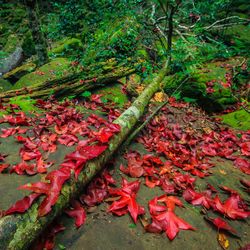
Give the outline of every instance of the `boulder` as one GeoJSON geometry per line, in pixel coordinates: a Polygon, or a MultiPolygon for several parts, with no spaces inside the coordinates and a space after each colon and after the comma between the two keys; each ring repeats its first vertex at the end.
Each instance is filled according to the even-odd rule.
{"type": "Polygon", "coordinates": [[[36,64],[32,63],[26,63],[14,69],[3,75],[3,78],[10,81],[10,82],[14,82],[13,83],[20,79],[21,77],[31,72],[36,69],[36,64]]]}
{"type": "Polygon", "coordinates": [[[18,80],[14,86],[15,90],[16,89],[28,86],[33,85],[39,84],[50,80],[58,79],[69,74],[71,70],[70,66],[71,64],[69,60],[65,58],[57,58],[35,70],[35,71],[25,75],[18,80]]]}

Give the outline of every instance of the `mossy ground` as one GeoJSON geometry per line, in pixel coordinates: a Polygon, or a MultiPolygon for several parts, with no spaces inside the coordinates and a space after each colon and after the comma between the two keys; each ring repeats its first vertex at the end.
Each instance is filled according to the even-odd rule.
{"type": "Polygon", "coordinates": [[[242,109],[231,113],[226,114],[221,116],[223,123],[224,123],[236,129],[241,130],[250,130],[250,115],[246,110],[242,109]]]}

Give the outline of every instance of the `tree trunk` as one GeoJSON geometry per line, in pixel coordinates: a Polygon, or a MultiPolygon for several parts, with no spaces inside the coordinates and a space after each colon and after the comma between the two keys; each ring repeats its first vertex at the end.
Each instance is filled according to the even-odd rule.
{"type": "Polygon", "coordinates": [[[145,108],[154,94],[158,90],[163,79],[168,72],[168,65],[167,63],[158,76],[152,82],[141,94],[127,110],[117,119],[113,122],[120,125],[121,131],[110,141],[108,149],[103,152],[100,156],[95,159],[88,162],[80,174],[77,180],[72,179],[64,184],[57,202],[53,207],[51,212],[44,217],[38,217],[38,211],[39,201],[32,205],[32,206],[25,214],[19,215],[14,215],[3,217],[0,221],[0,249],[9,249],[13,250],[22,249],[27,249],[30,245],[49,224],[59,215],[60,215],[69,204],[71,199],[78,197],[84,188],[93,178],[93,177],[103,169],[105,165],[121,144],[133,130],[138,120],[143,114],[145,108]]]}
{"type": "Polygon", "coordinates": [[[18,96],[25,97],[37,98],[46,99],[48,96],[53,95],[56,97],[67,95],[76,95],[80,94],[85,91],[91,89],[104,85],[104,84],[113,82],[123,77],[135,72],[135,68],[122,66],[118,66],[113,68],[113,69],[106,73],[96,77],[92,75],[86,77],[85,72],[74,73],[68,76],[62,78],[49,81],[23,88],[19,89],[11,90],[0,94],[0,99],[5,102],[9,100],[9,98],[18,96]]]}
{"type": "Polygon", "coordinates": [[[38,66],[40,66],[47,63],[48,62],[47,45],[43,32],[41,30],[41,26],[39,18],[37,0],[24,0],[25,5],[26,5],[29,22],[29,26],[32,34],[33,40],[35,44],[35,48],[38,58],[38,66]]]}

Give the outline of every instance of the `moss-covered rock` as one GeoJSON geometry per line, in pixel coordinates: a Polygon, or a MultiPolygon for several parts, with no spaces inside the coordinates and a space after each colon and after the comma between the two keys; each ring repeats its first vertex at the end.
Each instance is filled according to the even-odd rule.
{"type": "Polygon", "coordinates": [[[21,41],[19,37],[17,37],[19,36],[15,34],[11,34],[8,38],[6,43],[3,49],[3,51],[9,54],[9,53],[13,53],[15,50],[17,46],[21,46],[21,41]]]}
{"type": "Polygon", "coordinates": [[[34,85],[47,81],[61,78],[63,76],[67,76],[71,71],[70,66],[70,62],[68,59],[64,58],[57,58],[39,68],[35,71],[24,76],[18,80],[14,86],[15,89],[21,88],[27,86],[34,85]]]}
{"type": "Polygon", "coordinates": [[[0,79],[0,92],[2,92],[12,89],[13,85],[8,81],[1,78],[0,79]]]}
{"type": "Polygon", "coordinates": [[[16,68],[5,74],[4,74],[3,78],[11,81],[16,81],[26,74],[30,73],[31,72],[36,68],[36,64],[32,63],[28,63],[21,65],[22,66],[16,68]]]}
{"type": "Polygon", "coordinates": [[[231,113],[226,114],[221,116],[223,123],[224,123],[236,129],[241,130],[250,130],[250,115],[246,110],[242,109],[231,113]]]}
{"type": "Polygon", "coordinates": [[[49,52],[49,56],[63,56],[71,54],[73,54],[78,51],[83,49],[83,45],[80,39],[74,38],[66,38],[62,40],[57,42],[53,45],[53,48],[49,52]]]}
{"type": "MultiPolygon", "coordinates": [[[[232,89],[229,87],[224,87],[223,84],[227,82],[226,75],[228,72],[226,68],[222,64],[234,64],[237,62],[233,59],[230,60],[226,62],[219,61],[205,64],[202,68],[195,71],[190,74],[190,79],[183,84],[178,90],[177,92],[180,92],[180,97],[186,97],[191,98],[196,100],[198,104],[208,111],[219,111],[225,109],[226,105],[235,103],[237,100],[232,94],[232,89]],[[211,86],[212,92],[208,91],[208,83],[212,81],[211,86]]],[[[178,87],[183,80],[183,76],[179,75],[171,82],[166,83],[165,91],[169,94],[172,94],[178,87]]]]}

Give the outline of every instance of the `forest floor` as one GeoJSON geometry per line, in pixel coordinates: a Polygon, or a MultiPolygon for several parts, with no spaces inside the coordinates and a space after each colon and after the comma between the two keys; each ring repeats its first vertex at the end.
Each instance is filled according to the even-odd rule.
{"type": "MultiPolygon", "coordinates": [[[[187,202],[183,197],[183,191],[192,187],[199,193],[205,192],[204,197],[214,200],[217,194],[223,201],[237,194],[247,203],[249,198],[246,188],[239,181],[249,179],[246,160],[249,155],[249,150],[243,148],[244,140],[249,143],[249,132],[229,130],[215,118],[210,118],[199,108],[189,104],[173,102],[165,106],[126,150],[125,155],[117,154],[112,160],[108,168],[116,183],[116,187],[120,187],[122,178],[132,181],[140,180],[141,184],[135,201],[146,209],[146,214],[138,219],[136,225],[129,214],[119,217],[107,212],[109,205],[118,199],[106,196],[101,204],[84,205],[87,212],[87,218],[85,224],[79,228],[75,228],[73,220],[65,214],[58,220],[67,228],[56,236],[55,249],[70,249],[78,250],[86,248],[90,250],[115,249],[197,249],[237,249],[246,245],[250,239],[249,223],[247,219],[235,220],[229,216],[227,211],[219,215],[218,211],[213,212],[201,203],[203,207],[190,204],[193,200],[187,202]],[[183,203],[184,207],[176,207],[175,214],[192,226],[195,230],[181,230],[175,239],[170,241],[164,232],[160,234],[149,233],[144,230],[150,222],[150,217],[148,206],[150,200],[165,193],[176,195],[183,203]],[[233,227],[237,233],[229,233],[225,231],[218,231],[205,217],[213,218],[220,217],[233,227]],[[184,169],[174,164],[183,163],[188,158],[195,156],[195,151],[204,152],[202,162],[192,163],[184,169]],[[157,139],[156,133],[162,135],[165,130],[172,144],[167,145],[160,135],[157,139]],[[147,155],[154,156],[158,160],[145,160],[147,155]],[[235,163],[239,157],[244,161],[236,167],[235,163]],[[163,184],[162,175],[170,181],[163,184]],[[158,171],[152,176],[146,171],[158,171]],[[218,243],[219,235],[226,238],[218,243]],[[162,144],[167,152],[158,148],[162,144]],[[182,175],[180,181],[176,179],[178,174],[182,175]],[[155,165],[149,170],[149,164],[155,165]],[[204,141],[199,145],[199,139],[204,141]],[[125,168],[120,169],[121,163],[125,168]],[[219,187],[224,185],[224,190],[219,187]],[[170,166],[165,162],[171,162],[170,166]],[[204,167],[198,169],[198,165],[204,167]],[[234,150],[229,152],[229,148],[234,150]]],[[[3,194],[0,200],[0,209],[5,210],[29,192],[16,189],[21,185],[38,181],[43,178],[45,174],[17,174],[4,170],[0,177],[0,193],[3,194]]],[[[7,155],[3,162],[12,165],[20,163],[20,150],[23,146],[21,140],[18,142],[16,136],[12,135],[5,138],[0,138],[0,151],[2,155],[7,155]]],[[[115,112],[124,109],[125,103],[114,106],[106,113],[101,109],[102,105],[98,96],[90,102],[82,104],[77,104],[78,110],[83,113],[86,121],[88,116],[94,113],[106,119],[112,113],[116,116],[115,112]]],[[[43,159],[47,162],[54,162],[53,166],[49,167],[48,171],[56,169],[63,161],[65,156],[74,150],[75,146],[63,145],[57,141],[56,145],[57,149],[52,153],[43,152],[43,159]]],[[[2,123],[0,128],[8,128],[12,126],[2,123]]],[[[244,211],[243,201],[237,211],[244,211]]],[[[25,133],[32,138],[34,130],[25,133]]],[[[42,110],[38,119],[44,115],[42,110]]],[[[155,105],[151,103],[151,108],[155,105]]]]}

